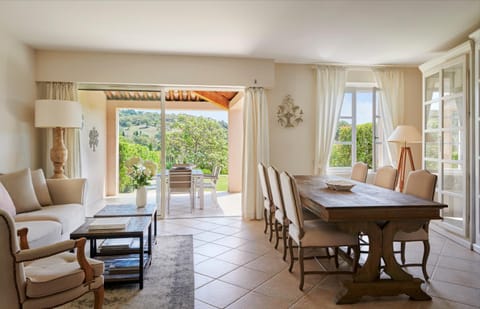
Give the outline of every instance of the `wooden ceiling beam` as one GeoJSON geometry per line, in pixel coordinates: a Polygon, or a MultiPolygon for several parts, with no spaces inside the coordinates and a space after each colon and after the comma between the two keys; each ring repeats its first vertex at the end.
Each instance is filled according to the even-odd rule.
{"type": "Polygon", "coordinates": [[[195,94],[207,101],[215,104],[225,109],[228,109],[230,101],[224,96],[216,92],[204,91],[194,91],[195,94]]]}

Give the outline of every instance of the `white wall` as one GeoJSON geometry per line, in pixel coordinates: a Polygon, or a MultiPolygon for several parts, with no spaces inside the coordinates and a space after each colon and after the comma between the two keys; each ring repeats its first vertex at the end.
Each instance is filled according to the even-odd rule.
{"type": "Polygon", "coordinates": [[[211,57],[174,56],[147,54],[127,54],[115,53],[81,52],[36,51],[36,80],[41,81],[72,81],[90,83],[113,83],[167,85],[195,85],[226,86],[260,86],[268,88],[273,86],[274,65],[273,60],[211,57]]]}
{"type": "Polygon", "coordinates": [[[34,116],[34,103],[36,96],[36,88],[34,76],[34,63],[35,59],[33,50],[29,48],[0,31],[0,135],[0,173],[11,172],[28,167],[35,168],[40,167],[39,152],[39,129],[35,129],[33,124],[34,116]]]}
{"type": "Polygon", "coordinates": [[[78,99],[82,105],[82,110],[84,118],[84,126],[81,131],[82,157],[82,176],[88,179],[86,201],[86,205],[89,205],[104,198],[105,194],[106,160],[106,104],[107,102],[105,94],[101,91],[79,91],[78,99]],[[95,127],[99,134],[99,142],[94,152],[89,144],[89,132],[95,127]]]}

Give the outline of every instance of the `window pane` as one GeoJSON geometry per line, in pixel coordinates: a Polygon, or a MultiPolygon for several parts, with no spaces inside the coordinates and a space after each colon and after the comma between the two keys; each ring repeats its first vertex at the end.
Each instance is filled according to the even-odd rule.
{"type": "Polygon", "coordinates": [[[425,101],[429,101],[440,97],[440,93],[439,73],[430,76],[425,79],[425,85],[426,89],[425,90],[425,101]]]}
{"type": "Polygon", "coordinates": [[[444,103],[443,112],[443,116],[444,128],[448,129],[453,128],[461,127],[462,125],[460,122],[461,117],[459,116],[463,114],[463,99],[464,98],[460,97],[455,100],[448,100],[444,103]]]}
{"type": "Polygon", "coordinates": [[[367,164],[369,168],[372,168],[373,146],[373,139],[372,122],[369,123],[365,123],[357,125],[357,129],[356,136],[357,140],[356,147],[356,160],[367,164]]]}
{"type": "Polygon", "coordinates": [[[331,146],[333,147],[332,148],[329,165],[331,167],[348,167],[352,166],[352,150],[351,145],[347,145],[335,144],[331,146]]]}
{"type": "Polygon", "coordinates": [[[340,119],[337,128],[335,139],[335,141],[340,142],[351,142],[352,140],[352,120],[350,119],[340,119]]]}
{"type": "Polygon", "coordinates": [[[426,129],[438,129],[439,127],[439,120],[440,122],[439,115],[439,102],[435,102],[430,104],[425,105],[425,111],[426,129]]]}
{"type": "Polygon", "coordinates": [[[453,164],[443,163],[443,190],[456,193],[463,193],[463,179],[462,164],[453,164]]]}
{"type": "Polygon", "coordinates": [[[465,202],[464,198],[456,197],[449,195],[443,195],[443,202],[449,206],[443,210],[443,214],[444,221],[455,226],[459,228],[463,228],[463,213],[465,202]]]}
{"type": "Polygon", "coordinates": [[[439,165],[438,161],[434,161],[426,160],[425,163],[425,168],[432,173],[437,174],[438,174],[440,170],[439,169],[439,165]]]}
{"type": "Polygon", "coordinates": [[[435,159],[439,159],[440,149],[440,134],[438,133],[425,133],[425,140],[424,144],[425,150],[425,158],[435,159]]]}
{"type": "Polygon", "coordinates": [[[457,130],[453,130],[455,131],[445,131],[443,137],[444,148],[443,151],[443,156],[445,160],[463,160],[463,154],[461,151],[461,131],[457,130]]]}
{"type": "Polygon", "coordinates": [[[372,92],[358,91],[356,97],[356,121],[357,125],[365,123],[372,123],[373,119],[373,96],[372,92]]]}
{"type": "Polygon", "coordinates": [[[462,93],[463,91],[463,64],[458,64],[444,70],[443,73],[444,92],[444,96],[462,93]]]}
{"type": "Polygon", "coordinates": [[[346,92],[344,95],[340,116],[343,117],[352,117],[352,102],[353,94],[350,92],[346,92]]]}

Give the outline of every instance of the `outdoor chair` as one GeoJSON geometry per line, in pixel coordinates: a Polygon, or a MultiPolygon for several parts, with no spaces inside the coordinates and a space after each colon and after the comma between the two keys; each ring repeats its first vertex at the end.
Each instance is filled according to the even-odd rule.
{"type": "Polygon", "coordinates": [[[211,194],[212,202],[214,203],[215,207],[218,207],[217,193],[216,190],[217,181],[218,181],[221,169],[221,167],[219,166],[214,166],[213,171],[212,169],[212,174],[208,174],[203,176],[203,189],[209,189],[211,190],[211,194]]]}
{"type": "Polygon", "coordinates": [[[0,269],[2,276],[0,282],[1,308],[51,308],[67,303],[89,292],[95,292],[94,308],[102,308],[104,295],[104,262],[86,258],[84,250],[86,239],[70,240],[61,241],[47,246],[29,249],[27,238],[28,228],[23,228],[16,231],[14,222],[10,214],[0,208],[0,244],[1,248],[0,269]],[[76,249],[76,254],[68,252],[76,249]],[[20,241],[16,238],[18,234],[20,241]]]}
{"type": "Polygon", "coordinates": [[[170,214],[170,209],[171,195],[177,193],[189,193],[190,197],[191,211],[193,214],[194,206],[194,187],[192,177],[192,170],[187,168],[174,168],[169,170],[169,175],[168,184],[169,182],[168,190],[168,194],[167,213],[170,214]]]}

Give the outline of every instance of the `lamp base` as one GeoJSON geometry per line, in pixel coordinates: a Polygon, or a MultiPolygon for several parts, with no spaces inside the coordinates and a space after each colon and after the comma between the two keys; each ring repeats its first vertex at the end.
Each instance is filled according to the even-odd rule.
{"type": "Polygon", "coordinates": [[[399,192],[403,192],[405,176],[406,168],[406,163],[407,157],[409,158],[410,166],[411,170],[414,171],[415,169],[413,158],[410,147],[403,146],[401,147],[401,151],[400,158],[398,163],[399,183],[399,192]]]}
{"type": "Polygon", "coordinates": [[[54,166],[54,175],[50,178],[59,179],[63,179],[68,178],[64,173],[64,164],[68,157],[68,151],[65,146],[64,141],[64,129],[59,127],[53,128],[53,145],[50,151],[50,158],[54,166]]]}

